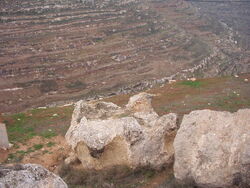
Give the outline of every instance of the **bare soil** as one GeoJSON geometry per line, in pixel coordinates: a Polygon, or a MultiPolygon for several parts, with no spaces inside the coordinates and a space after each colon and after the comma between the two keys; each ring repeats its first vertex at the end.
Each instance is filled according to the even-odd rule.
{"type": "Polygon", "coordinates": [[[9,151],[8,150],[0,149],[0,164],[6,161],[7,160],[9,151]]]}

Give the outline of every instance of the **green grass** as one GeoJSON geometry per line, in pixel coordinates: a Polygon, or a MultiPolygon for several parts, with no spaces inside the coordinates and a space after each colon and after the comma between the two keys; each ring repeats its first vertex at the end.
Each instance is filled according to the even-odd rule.
{"type": "Polygon", "coordinates": [[[51,147],[55,145],[55,143],[54,142],[50,142],[46,144],[47,147],[51,147]]]}
{"type": "Polygon", "coordinates": [[[6,125],[7,125],[7,129],[10,142],[14,142],[12,143],[18,142],[22,142],[26,140],[31,138],[36,135],[36,134],[33,127],[27,125],[27,123],[28,117],[23,113],[20,113],[12,115],[13,123],[9,123],[9,121],[5,121],[6,125]]]}
{"type": "Polygon", "coordinates": [[[33,148],[28,148],[28,149],[27,151],[21,150],[19,150],[14,153],[10,153],[8,156],[8,162],[11,163],[16,163],[21,161],[25,155],[35,151],[33,148]]]}
{"type": "Polygon", "coordinates": [[[70,124],[71,114],[72,116],[73,106],[69,106],[67,107],[58,107],[43,109],[33,109],[23,113],[19,113],[10,115],[5,115],[3,120],[6,125],[9,138],[10,142],[14,144],[17,143],[23,143],[35,136],[40,136],[44,138],[50,138],[55,136],[59,134],[64,135],[68,128],[70,124]],[[58,116],[53,117],[53,114],[58,114],[58,116]]]}
{"type": "Polygon", "coordinates": [[[36,150],[39,150],[43,148],[43,144],[36,144],[32,147],[36,150]]]}
{"type": "Polygon", "coordinates": [[[44,150],[43,153],[44,154],[49,153],[49,151],[48,150],[44,150]]]}
{"type": "Polygon", "coordinates": [[[204,85],[203,82],[199,81],[191,81],[185,80],[187,81],[183,81],[178,84],[188,86],[194,88],[199,88],[204,85]]]}
{"type": "Polygon", "coordinates": [[[44,131],[39,135],[45,138],[51,138],[58,135],[57,134],[57,133],[52,130],[48,130],[44,131]]]}
{"type": "Polygon", "coordinates": [[[241,108],[245,106],[250,106],[250,100],[245,98],[241,98],[241,97],[234,93],[230,93],[229,95],[225,96],[218,96],[214,101],[212,104],[212,106],[219,108],[222,110],[233,112],[234,112],[241,108]]]}

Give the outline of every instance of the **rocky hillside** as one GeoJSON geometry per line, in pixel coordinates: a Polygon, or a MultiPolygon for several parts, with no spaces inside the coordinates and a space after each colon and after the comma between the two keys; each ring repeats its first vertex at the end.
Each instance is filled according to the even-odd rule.
{"type": "MultiPolygon", "coordinates": [[[[213,27],[218,27],[218,24],[214,24],[216,21],[222,23],[222,24],[227,26],[230,31],[232,35],[232,39],[236,41],[236,43],[248,51],[250,48],[250,2],[248,1],[237,0],[225,1],[221,1],[221,0],[209,2],[210,1],[200,0],[201,1],[190,0],[194,6],[198,7],[199,10],[201,14],[200,17],[205,17],[210,20],[212,28],[213,27]]],[[[216,33],[220,33],[220,29],[217,29],[216,33]]]]}
{"type": "MultiPolygon", "coordinates": [[[[0,1],[0,108],[2,112],[8,112],[19,111],[34,106],[45,105],[55,101],[63,101],[71,99],[88,98],[92,96],[97,96],[101,93],[108,95],[116,94],[119,89],[128,86],[128,90],[137,90],[142,81],[155,80],[159,83],[166,82],[170,79],[177,79],[189,77],[209,77],[249,71],[249,53],[241,49],[230,36],[227,27],[220,24],[215,29],[206,19],[200,17],[200,12],[189,2],[181,0],[142,1],[131,0],[107,1],[95,0],[90,1],[72,0],[61,1],[57,0],[25,0],[21,1],[11,0],[10,1],[0,1]],[[220,34],[214,31],[219,28],[220,34]]],[[[148,87],[156,83],[151,83],[148,87]]]]}

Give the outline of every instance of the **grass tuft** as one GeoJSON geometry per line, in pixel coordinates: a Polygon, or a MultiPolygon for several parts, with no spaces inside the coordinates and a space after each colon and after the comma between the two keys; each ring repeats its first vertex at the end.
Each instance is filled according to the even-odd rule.
{"type": "Polygon", "coordinates": [[[56,132],[55,132],[52,130],[48,130],[44,131],[39,135],[45,138],[51,138],[55,136],[57,136],[56,132]]]}
{"type": "Polygon", "coordinates": [[[55,143],[54,142],[50,142],[46,144],[48,146],[46,147],[51,147],[55,145],[55,143]]]}
{"type": "Polygon", "coordinates": [[[43,144],[36,144],[32,147],[36,150],[38,150],[43,148],[43,144]]]}
{"type": "Polygon", "coordinates": [[[181,86],[182,85],[188,86],[194,88],[199,88],[204,84],[200,81],[189,81],[188,80],[180,82],[181,86]]]}

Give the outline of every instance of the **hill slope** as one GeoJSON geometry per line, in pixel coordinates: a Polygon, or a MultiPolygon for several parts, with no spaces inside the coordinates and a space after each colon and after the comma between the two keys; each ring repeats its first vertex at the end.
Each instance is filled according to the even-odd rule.
{"type": "Polygon", "coordinates": [[[127,1],[121,0],[117,1],[105,0],[81,1],[77,0],[65,1],[54,0],[50,1],[38,0],[20,0],[0,1],[0,108],[2,112],[15,112],[34,106],[47,105],[55,101],[62,101],[73,99],[86,98],[104,93],[108,95],[116,92],[125,85],[136,89],[139,83],[145,80],[158,80],[164,82],[172,78],[177,79],[189,77],[209,77],[247,72],[249,68],[249,52],[241,49],[230,36],[226,26],[219,24],[214,28],[205,18],[201,18],[198,11],[191,3],[181,0],[142,1],[131,0],[127,1]],[[219,29],[219,33],[214,31],[219,29]]]}

